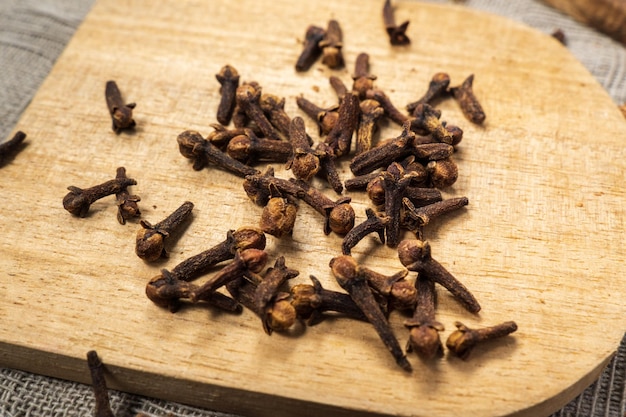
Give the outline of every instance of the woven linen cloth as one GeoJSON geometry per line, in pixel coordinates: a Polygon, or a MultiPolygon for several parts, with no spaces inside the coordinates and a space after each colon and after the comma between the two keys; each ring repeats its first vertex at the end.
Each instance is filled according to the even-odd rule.
{"type": "MultiPolygon", "coordinates": [[[[19,118],[78,26],[93,4],[95,0],[0,0],[0,142],[9,136],[19,118]]],[[[626,47],[605,36],[536,1],[526,0],[511,1],[499,0],[469,0],[462,3],[465,7],[477,9],[504,16],[519,21],[546,33],[561,29],[565,34],[568,48],[596,78],[618,105],[626,102],[626,47]]],[[[53,416],[63,417],[92,415],[94,402],[91,388],[86,385],[32,374],[12,369],[0,368],[0,417],[53,416]]],[[[626,335],[613,358],[598,380],[562,409],[555,413],[554,417],[591,417],[626,417],[626,335]]],[[[150,416],[216,416],[227,417],[231,415],[114,391],[110,391],[113,410],[118,417],[133,416],[140,412],[150,416]]],[[[432,3],[446,4],[452,1],[439,0],[432,3]]]]}

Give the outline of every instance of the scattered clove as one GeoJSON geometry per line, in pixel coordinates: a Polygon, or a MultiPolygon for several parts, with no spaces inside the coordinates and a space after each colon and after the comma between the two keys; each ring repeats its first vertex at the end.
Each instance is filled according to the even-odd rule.
{"type": "Polygon", "coordinates": [[[452,158],[448,157],[443,159],[432,160],[426,165],[426,169],[429,174],[429,181],[434,188],[443,189],[449,187],[455,183],[458,178],[458,167],[452,158]]]}
{"type": "Polygon", "coordinates": [[[462,111],[466,118],[473,123],[478,124],[482,124],[486,117],[485,113],[480,103],[473,92],[473,85],[474,75],[472,74],[459,86],[450,88],[450,91],[456,100],[458,101],[462,111]]]}
{"type": "Polygon", "coordinates": [[[295,69],[300,72],[307,71],[319,57],[322,53],[322,49],[319,44],[323,39],[325,35],[325,31],[323,28],[311,25],[306,29],[305,38],[303,49],[295,65],[295,69]]]}
{"type": "Polygon", "coordinates": [[[390,0],[386,0],[383,7],[383,20],[391,45],[405,45],[410,44],[410,40],[406,33],[409,23],[409,21],[404,21],[401,25],[397,26],[395,22],[395,19],[392,6],[390,0]]]}
{"type": "Polygon", "coordinates": [[[430,244],[425,241],[413,239],[402,240],[398,245],[398,255],[401,262],[408,270],[417,272],[427,278],[443,286],[458,300],[462,303],[467,310],[473,313],[478,313],[481,308],[478,302],[468,289],[449,272],[438,262],[432,258],[430,244]]]}
{"type": "Polygon", "coordinates": [[[132,110],[136,107],[136,103],[131,103],[125,104],[122,98],[122,96],[115,81],[107,81],[105,88],[105,95],[107,104],[112,120],[112,128],[115,133],[118,134],[125,129],[131,129],[135,127],[136,123],[132,116],[132,110]]]}
{"type": "Polygon", "coordinates": [[[379,89],[371,89],[366,92],[366,98],[376,100],[384,110],[385,114],[390,120],[399,125],[403,126],[410,118],[399,110],[391,101],[389,97],[385,93],[385,92],[379,89]]]}
{"type": "Polygon", "coordinates": [[[290,195],[283,196],[275,186],[270,186],[270,198],[264,208],[261,216],[260,227],[263,232],[271,235],[280,238],[286,235],[291,235],[295,224],[297,210],[298,206],[294,197],[290,195]]]}
{"type": "Polygon", "coordinates": [[[471,329],[458,321],[454,323],[458,330],[451,333],[446,341],[446,345],[452,354],[463,359],[467,359],[472,350],[479,344],[485,341],[491,340],[509,335],[517,330],[517,324],[513,321],[508,321],[494,326],[477,329],[471,329]]]}
{"type": "Polygon", "coordinates": [[[404,210],[402,218],[402,226],[415,232],[420,240],[422,236],[422,228],[426,225],[433,219],[446,214],[457,210],[469,204],[467,197],[452,198],[431,203],[417,208],[408,197],[404,197],[402,200],[404,210]]]}
{"type": "Polygon", "coordinates": [[[259,101],[261,97],[262,91],[261,87],[257,84],[247,83],[240,86],[236,89],[236,103],[245,113],[248,118],[255,123],[266,138],[274,140],[282,140],[274,127],[266,117],[261,107],[259,101]]]}
{"type": "Polygon", "coordinates": [[[164,246],[164,242],[191,214],[194,205],[192,202],[186,201],[164,220],[154,225],[145,220],[141,220],[140,224],[141,226],[137,233],[135,251],[138,257],[148,262],[152,262],[162,257],[167,257],[167,253],[164,246]]]}
{"type": "Polygon", "coordinates": [[[416,108],[420,104],[432,104],[432,101],[445,93],[448,87],[450,82],[450,78],[447,73],[439,72],[434,75],[431,80],[427,91],[420,99],[407,105],[406,108],[409,113],[413,114],[416,108]]]}
{"type": "Polygon", "coordinates": [[[367,207],[366,212],[367,219],[363,222],[353,227],[344,237],[342,244],[342,253],[345,255],[351,255],[351,249],[355,246],[366,236],[371,233],[377,233],[383,245],[385,242],[385,237],[384,233],[386,226],[389,221],[389,217],[385,215],[378,215],[371,209],[367,207]]]}
{"type": "Polygon", "coordinates": [[[366,317],[358,306],[354,302],[349,294],[341,292],[324,289],[319,281],[316,277],[309,275],[313,285],[307,284],[298,284],[290,288],[290,292],[292,297],[291,303],[295,308],[298,318],[306,321],[307,325],[311,326],[320,322],[326,312],[335,312],[347,317],[363,321],[367,321],[366,317]]]}
{"type": "MultiPolygon", "coordinates": [[[[116,197],[118,209],[117,218],[119,223],[123,225],[130,219],[134,217],[139,217],[141,213],[137,204],[141,200],[139,196],[130,194],[127,190],[127,188],[125,188],[116,193],[116,197]]],[[[127,179],[125,167],[117,167],[116,179],[127,179]]]]}
{"type": "Polygon", "coordinates": [[[214,130],[208,134],[206,139],[214,146],[221,149],[225,149],[229,142],[235,137],[241,135],[245,135],[249,128],[240,128],[228,129],[220,124],[219,123],[209,124],[214,130]]]}
{"type": "Polygon", "coordinates": [[[377,120],[384,114],[384,110],[376,100],[366,99],[360,102],[360,113],[356,137],[356,148],[355,152],[357,155],[370,150],[372,146],[374,133],[377,128],[377,120]]]}
{"type": "Polygon", "coordinates": [[[103,365],[96,351],[92,350],[87,352],[87,362],[91,377],[92,383],[92,389],[94,393],[95,400],[94,413],[94,417],[115,417],[111,409],[109,399],[108,391],[105,378],[103,365]]]}
{"type": "Polygon", "coordinates": [[[367,283],[367,277],[370,271],[366,268],[359,266],[351,256],[344,255],[334,258],[330,261],[330,265],[332,272],[340,286],[349,293],[351,297],[374,327],[384,344],[390,351],[397,363],[406,371],[411,372],[412,368],[401,348],[383,312],[377,303],[372,292],[367,283]]]}
{"type": "MultiPolygon", "coordinates": [[[[254,303],[256,307],[255,311],[260,313],[265,331],[269,334],[271,333],[271,313],[274,308],[273,304],[281,294],[279,290],[285,282],[298,276],[299,272],[286,266],[284,257],[280,256],[275,262],[274,266],[268,270],[263,278],[256,287],[254,295],[254,303]]],[[[295,307],[294,309],[294,317],[295,315],[295,307]]]]}
{"type": "Polygon", "coordinates": [[[216,78],[221,85],[220,90],[221,97],[217,112],[217,121],[221,124],[225,126],[230,123],[234,111],[236,100],[236,91],[239,85],[239,75],[236,69],[229,65],[224,65],[216,76],[216,78]]]}
{"type": "Polygon", "coordinates": [[[367,91],[373,89],[373,82],[377,77],[369,73],[369,55],[366,53],[361,53],[356,57],[355,67],[355,71],[352,78],[354,79],[352,91],[357,94],[360,100],[365,100],[367,91]]]}
{"type": "Polygon", "coordinates": [[[415,282],[415,287],[417,291],[417,304],[412,318],[405,321],[404,324],[409,330],[409,338],[406,348],[407,352],[414,351],[426,359],[431,359],[437,356],[443,356],[443,348],[439,333],[444,330],[444,326],[435,319],[436,292],[433,281],[423,277],[418,276],[415,282]]]}
{"type": "Polygon", "coordinates": [[[400,232],[401,220],[402,195],[412,180],[414,175],[411,173],[405,173],[403,168],[399,163],[393,162],[388,169],[381,174],[383,188],[385,192],[385,200],[384,202],[385,214],[390,218],[385,230],[388,247],[393,247],[397,246],[401,238],[400,232]]]}
{"type": "Polygon", "coordinates": [[[231,139],[227,146],[227,154],[234,159],[249,165],[260,162],[287,162],[291,156],[292,152],[292,145],[288,142],[262,138],[258,138],[251,129],[246,129],[246,134],[237,136],[231,139]]]}
{"type": "Polygon", "coordinates": [[[328,234],[332,231],[343,236],[347,233],[354,227],[355,215],[354,210],[350,204],[351,197],[343,197],[334,202],[318,190],[301,180],[292,179],[291,182],[305,192],[297,196],[325,217],[324,229],[324,233],[328,234]]]}
{"type": "Polygon", "coordinates": [[[330,76],[329,78],[329,82],[331,86],[336,93],[337,94],[339,103],[342,101],[344,96],[349,92],[346,85],[343,82],[339,77],[335,76],[330,76]]]}
{"type": "Polygon", "coordinates": [[[316,152],[318,156],[320,165],[320,173],[324,175],[329,184],[337,194],[341,195],[343,191],[343,184],[339,176],[336,163],[337,158],[331,146],[321,141],[316,147],[316,152]]]}
{"type": "Polygon", "coordinates": [[[332,69],[337,69],[343,67],[345,63],[342,51],[342,31],[338,21],[333,19],[329,21],[326,31],[323,38],[319,43],[319,45],[322,49],[322,63],[332,69]]]}
{"type": "Polygon", "coordinates": [[[340,157],[349,153],[353,134],[357,127],[360,110],[358,97],[353,93],[345,95],[338,109],[338,119],[326,138],[325,141],[330,147],[336,157],[340,157]]]}
{"type": "Polygon", "coordinates": [[[418,132],[423,130],[429,134],[439,142],[447,144],[452,144],[453,140],[452,134],[448,131],[443,123],[440,119],[441,113],[428,104],[420,103],[415,108],[413,112],[414,119],[412,121],[412,129],[418,132]]]}
{"type": "Polygon", "coordinates": [[[319,130],[319,135],[322,136],[327,135],[334,127],[337,123],[339,117],[338,112],[338,106],[335,106],[325,109],[318,106],[303,97],[297,97],[296,102],[299,108],[312,119],[317,123],[319,130]]]}
{"type": "Polygon", "coordinates": [[[209,162],[223,169],[231,172],[241,177],[257,174],[259,171],[238,161],[221,151],[215,146],[203,138],[198,131],[188,130],[181,133],[177,139],[180,153],[186,158],[193,160],[193,170],[199,170],[207,166],[209,162]]]}
{"type": "Polygon", "coordinates": [[[18,150],[26,137],[25,133],[21,131],[17,131],[12,138],[0,144],[0,164],[4,162],[4,159],[18,150]]]}
{"type": "Polygon", "coordinates": [[[91,205],[96,201],[107,196],[119,193],[131,185],[136,185],[137,183],[134,179],[128,178],[117,178],[84,190],[74,186],[68,186],[69,193],[63,198],[63,205],[65,209],[75,216],[84,217],[86,216],[91,205]]]}
{"type": "Polygon", "coordinates": [[[311,148],[307,139],[304,121],[301,117],[297,116],[291,120],[289,134],[290,142],[292,149],[291,158],[287,164],[286,168],[291,170],[294,176],[305,181],[309,181],[321,168],[319,155],[311,148]]]}

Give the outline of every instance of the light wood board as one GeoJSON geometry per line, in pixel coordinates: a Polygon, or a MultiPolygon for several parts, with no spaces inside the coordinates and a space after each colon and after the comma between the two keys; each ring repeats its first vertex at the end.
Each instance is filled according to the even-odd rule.
{"type": "MultiPolygon", "coordinates": [[[[105,363],[110,388],[249,415],[339,415],[386,414],[404,416],[546,416],[572,399],[597,377],[615,351],[626,328],[624,268],[626,122],[601,87],[557,40],[507,20],[456,6],[445,7],[408,2],[396,3],[397,20],[410,19],[411,46],[397,49],[387,44],[379,1],[310,2],[241,0],[237,2],[102,0],[95,5],[16,126],[28,134],[26,148],[1,170],[0,301],[0,365],[88,383],[85,352],[96,348],[105,363]],[[155,274],[223,240],[228,229],[257,224],[261,211],[248,200],[237,177],[211,168],[196,172],[177,150],[176,136],[187,128],[209,133],[219,98],[215,75],[224,64],[235,65],[244,80],[257,80],[266,91],[287,97],[287,113],[301,116],[294,99],[301,94],[317,103],[330,104],[337,100],[327,81],[333,73],[350,85],[355,57],[368,51],[377,83],[399,107],[420,97],[434,72],[447,71],[455,84],[474,72],[475,90],[486,111],[488,120],[482,128],[468,123],[453,100],[440,103],[443,119],[461,126],[466,134],[456,155],[461,177],[445,196],[468,196],[468,209],[425,229],[435,257],[474,292],[484,308],[477,317],[470,314],[440,288],[438,318],[445,326],[444,341],[457,319],[475,327],[514,319],[520,327],[514,335],[475,351],[467,362],[447,357],[427,364],[410,355],[414,370],[410,375],[399,369],[370,326],[346,320],[329,320],[296,335],[264,335],[258,318],[249,312],[237,316],[191,307],[173,315],[153,305],[144,295],[145,284],[155,274]],[[112,178],[120,165],[139,183],[130,190],[140,195],[143,218],[156,223],[187,199],[196,203],[193,222],[173,244],[170,259],[155,265],[146,264],[133,254],[137,222],[118,225],[112,196],[94,204],[87,219],[70,216],[60,204],[68,186],[87,187],[112,178]],[[296,74],[293,68],[307,24],[323,25],[335,17],[343,27],[347,69],[332,72],[318,63],[308,73],[296,74]],[[127,101],[136,101],[137,132],[116,136],[111,130],[104,98],[104,83],[116,79],[127,101]]],[[[337,289],[327,262],[340,252],[340,236],[323,236],[321,217],[302,205],[292,239],[269,240],[270,261],[281,254],[300,272],[299,283],[313,273],[329,288],[337,289]]],[[[394,250],[380,246],[372,236],[355,249],[355,256],[366,265],[385,274],[402,269],[394,250]]],[[[369,204],[364,193],[351,193],[360,223],[369,204]]],[[[407,340],[402,316],[392,314],[391,321],[402,344],[407,340]]],[[[398,136],[400,129],[390,123],[380,137],[398,136]]],[[[351,177],[346,161],[341,170],[343,180],[351,177]]],[[[316,137],[314,125],[307,120],[308,131],[316,137]]]]}

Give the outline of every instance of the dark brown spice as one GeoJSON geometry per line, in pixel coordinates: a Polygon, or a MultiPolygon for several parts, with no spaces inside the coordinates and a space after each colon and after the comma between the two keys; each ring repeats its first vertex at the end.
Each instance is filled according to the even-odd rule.
{"type": "Polygon", "coordinates": [[[426,169],[429,174],[429,180],[433,187],[441,189],[449,187],[455,183],[458,178],[458,166],[451,157],[431,161],[426,165],[426,169]]]}
{"type": "Polygon", "coordinates": [[[292,145],[288,142],[262,138],[258,138],[251,129],[246,129],[246,134],[237,136],[231,139],[227,147],[227,152],[229,156],[248,165],[254,164],[260,162],[287,162],[291,156],[292,152],[292,145]]]}
{"type": "Polygon", "coordinates": [[[431,359],[435,357],[443,355],[443,347],[439,333],[444,330],[444,326],[439,322],[435,320],[436,294],[434,282],[426,278],[418,276],[415,282],[415,287],[417,291],[417,302],[412,318],[405,321],[404,324],[409,330],[409,338],[406,348],[407,352],[414,351],[425,359],[431,359]]]}
{"type": "MultiPolygon", "coordinates": [[[[166,270],[162,270],[160,275],[153,277],[146,286],[146,296],[157,305],[161,307],[166,308],[173,313],[177,312],[182,304],[182,300],[190,300],[191,294],[198,290],[197,285],[176,278],[174,274],[166,270]]],[[[194,302],[202,301],[206,302],[210,305],[225,311],[235,313],[242,313],[242,306],[235,300],[219,292],[205,293],[203,298],[194,302]]]]}
{"type": "Polygon", "coordinates": [[[282,196],[290,195],[301,199],[306,192],[293,182],[289,180],[278,178],[274,176],[274,170],[270,165],[265,173],[246,176],[243,185],[244,190],[250,199],[260,206],[265,206],[271,197],[271,191],[274,187],[282,196]]]}
{"type": "Polygon", "coordinates": [[[219,123],[211,124],[210,125],[214,130],[208,134],[206,139],[212,144],[217,147],[224,150],[230,141],[230,140],[237,136],[246,134],[247,128],[237,128],[229,129],[219,123]]]}
{"type": "Polygon", "coordinates": [[[295,223],[297,211],[297,201],[294,196],[288,195],[284,196],[274,187],[270,185],[270,193],[271,197],[263,209],[260,222],[260,227],[263,232],[279,238],[292,234],[295,223]]]}
{"type": "Polygon", "coordinates": [[[216,76],[216,78],[221,85],[220,90],[221,97],[217,112],[217,121],[221,124],[225,126],[230,123],[234,111],[236,100],[236,91],[239,85],[240,76],[235,68],[229,65],[224,65],[216,76]]]}
{"type": "Polygon", "coordinates": [[[472,350],[479,344],[485,341],[491,340],[509,335],[517,330],[517,324],[513,321],[508,321],[494,326],[477,329],[472,329],[459,322],[455,322],[457,330],[451,333],[446,341],[446,345],[452,354],[463,359],[467,359],[472,350]]]}
{"type": "Polygon", "coordinates": [[[136,103],[131,103],[125,104],[119,89],[115,81],[107,81],[105,89],[105,95],[107,104],[112,120],[112,128],[115,133],[118,134],[125,129],[131,129],[135,127],[136,123],[132,116],[132,110],[136,107],[136,103]]]}
{"type": "Polygon", "coordinates": [[[128,178],[116,178],[90,188],[83,189],[73,186],[68,187],[69,192],[63,199],[63,205],[66,210],[75,216],[84,217],[87,215],[91,204],[98,200],[107,196],[119,193],[131,185],[136,185],[137,183],[134,179],[128,178]]]}
{"type": "Polygon", "coordinates": [[[319,57],[322,53],[322,49],[319,44],[325,36],[325,30],[317,26],[311,25],[306,29],[305,38],[303,49],[295,65],[295,69],[300,72],[307,71],[319,57]]]}
{"type": "Polygon", "coordinates": [[[360,53],[357,57],[355,63],[355,71],[352,77],[354,81],[353,84],[352,91],[357,94],[360,100],[364,100],[366,97],[366,92],[374,88],[373,82],[377,77],[369,73],[369,55],[366,53],[360,53]]]}
{"type": "Polygon", "coordinates": [[[259,171],[234,159],[203,138],[198,131],[188,130],[181,133],[177,138],[180,153],[185,157],[193,161],[193,169],[200,170],[207,166],[209,162],[223,169],[241,177],[257,174],[259,171]]]}
{"type": "Polygon", "coordinates": [[[450,88],[450,91],[458,102],[465,117],[474,124],[482,124],[486,117],[485,113],[480,103],[473,92],[473,85],[474,75],[472,74],[459,86],[450,88]]]}
{"type": "Polygon", "coordinates": [[[399,110],[391,101],[389,97],[385,93],[385,92],[379,89],[371,89],[366,92],[366,98],[371,99],[378,101],[385,112],[385,115],[391,120],[397,124],[403,126],[410,118],[399,110]]]}
{"type": "Polygon", "coordinates": [[[443,286],[472,313],[478,313],[481,308],[478,302],[468,289],[449,272],[438,262],[432,258],[430,244],[422,240],[408,239],[400,242],[398,246],[398,255],[401,262],[408,270],[417,272],[422,276],[435,282],[443,286]]]}
{"type": "Polygon", "coordinates": [[[319,130],[319,135],[322,136],[327,135],[335,126],[338,120],[338,106],[334,106],[326,109],[320,107],[303,97],[297,97],[296,102],[299,108],[312,119],[317,123],[319,130]]]}
{"type": "Polygon", "coordinates": [[[351,160],[350,169],[354,175],[361,175],[369,173],[381,167],[386,167],[394,161],[402,159],[411,153],[412,143],[415,137],[414,133],[410,131],[410,122],[403,124],[403,130],[400,136],[370,149],[370,150],[357,155],[351,160]]]}
{"type": "Polygon", "coordinates": [[[342,253],[345,255],[350,255],[352,248],[358,244],[364,237],[371,233],[377,233],[383,245],[385,242],[385,237],[384,233],[386,226],[389,221],[389,217],[385,215],[377,215],[371,208],[367,208],[366,213],[367,219],[361,223],[353,227],[344,237],[342,244],[342,253]]]}
{"type": "Polygon", "coordinates": [[[354,227],[355,216],[354,210],[350,204],[351,197],[343,197],[335,201],[327,197],[316,188],[301,180],[290,179],[290,181],[304,192],[304,193],[297,196],[325,217],[324,228],[324,233],[328,234],[332,231],[343,236],[347,233],[354,227]]]}
{"type": "Polygon", "coordinates": [[[414,119],[412,121],[412,129],[417,132],[424,130],[426,132],[439,142],[442,142],[448,144],[452,144],[453,140],[452,136],[440,119],[441,113],[428,104],[420,103],[415,108],[413,112],[414,119]]]}
{"type": "Polygon", "coordinates": [[[340,104],[344,96],[349,92],[347,87],[339,77],[335,76],[330,76],[329,78],[329,82],[331,86],[336,93],[340,104]]]}
{"type": "Polygon", "coordinates": [[[339,176],[336,161],[337,158],[329,144],[322,142],[316,146],[316,152],[319,158],[320,168],[320,174],[323,174],[331,187],[336,193],[341,195],[343,191],[343,184],[339,176]]]}
{"type": "Polygon", "coordinates": [[[447,73],[439,72],[434,75],[431,80],[427,91],[420,99],[407,105],[406,108],[409,113],[412,114],[414,113],[416,107],[420,104],[428,104],[432,105],[432,103],[436,98],[440,97],[445,94],[450,82],[450,78],[447,73]]]}
{"type": "Polygon", "coordinates": [[[345,63],[342,51],[343,44],[342,41],[342,31],[339,22],[333,19],[329,21],[324,37],[319,43],[319,45],[322,49],[322,63],[332,69],[337,69],[343,67],[345,63]]]}
{"type": "Polygon", "coordinates": [[[87,362],[91,377],[92,383],[92,389],[94,393],[95,400],[94,413],[94,417],[115,417],[111,409],[109,399],[108,391],[105,378],[103,365],[96,351],[92,350],[87,352],[87,362]]]}
{"type": "MultiPolygon", "coordinates": [[[[284,111],[285,99],[283,98],[279,98],[278,96],[264,93],[261,96],[259,103],[264,113],[270,122],[281,134],[287,138],[289,138],[290,133],[289,133],[291,121],[290,116],[284,111]]],[[[308,143],[312,145],[313,140],[306,134],[308,143]]]]}
{"type": "Polygon", "coordinates": [[[367,174],[356,176],[352,178],[348,179],[343,183],[347,191],[359,191],[366,190],[369,183],[374,179],[380,176],[380,172],[372,172],[367,174]]]}
{"type": "Polygon", "coordinates": [[[277,131],[264,114],[259,101],[262,94],[262,88],[257,84],[247,83],[238,87],[236,91],[236,100],[237,104],[245,113],[250,120],[254,122],[266,138],[274,140],[282,140],[277,131]]]}
{"type": "MultiPolygon", "coordinates": [[[[125,188],[116,193],[116,199],[118,208],[117,217],[119,223],[123,225],[130,219],[135,217],[139,217],[141,213],[137,203],[141,200],[139,196],[130,194],[127,190],[127,188],[125,188]]],[[[117,167],[116,179],[127,179],[126,170],[124,167],[117,167]]]]}
{"type": "Polygon", "coordinates": [[[231,230],[227,232],[226,239],[216,245],[181,262],[172,269],[171,274],[177,279],[184,281],[190,281],[201,275],[205,274],[209,270],[216,265],[227,260],[234,258],[236,253],[247,249],[256,249],[261,250],[265,249],[266,242],[266,238],[263,232],[257,228],[249,227],[243,227],[236,230],[231,230]]]}
{"type": "Polygon", "coordinates": [[[358,306],[355,304],[350,295],[342,292],[324,289],[319,281],[314,276],[309,275],[313,285],[307,284],[298,284],[292,287],[290,291],[292,298],[291,303],[294,307],[297,313],[298,318],[305,321],[308,326],[312,326],[322,321],[325,312],[334,312],[347,317],[363,321],[367,321],[366,317],[358,306]]]}
{"type": "Polygon", "coordinates": [[[404,169],[399,163],[393,162],[388,169],[381,174],[383,187],[385,191],[385,203],[384,201],[385,214],[389,217],[389,221],[386,225],[386,246],[393,247],[397,246],[401,238],[400,232],[402,219],[401,217],[402,199],[405,190],[413,179],[413,173],[405,173],[404,169]]]}
{"type": "Polygon", "coordinates": [[[334,258],[330,261],[330,265],[332,272],[340,286],[349,293],[351,297],[374,327],[380,338],[391,353],[399,366],[400,366],[406,371],[411,372],[412,368],[401,348],[398,341],[393,332],[385,315],[376,301],[372,292],[367,283],[367,275],[372,271],[360,266],[351,256],[343,255],[334,258]]]}
{"type": "MultiPolygon", "coordinates": [[[[408,271],[405,269],[390,276],[384,275],[368,269],[367,278],[368,284],[383,301],[382,306],[384,312],[394,310],[408,311],[413,312],[416,306],[417,294],[414,285],[405,279],[408,271]]],[[[378,303],[381,304],[380,298],[378,303]]]]}
{"type": "Polygon", "coordinates": [[[326,138],[325,141],[331,148],[336,157],[340,157],[343,155],[347,155],[350,149],[353,134],[357,127],[360,110],[358,97],[354,94],[346,94],[341,103],[338,110],[338,119],[326,138]]]}
{"type": "Polygon", "coordinates": [[[135,251],[138,257],[149,262],[155,261],[160,258],[168,256],[164,246],[164,241],[179,227],[186,221],[191,214],[194,206],[192,202],[186,201],[165,219],[154,225],[145,220],[140,221],[141,229],[137,231],[135,251]]]}
{"type": "Polygon", "coordinates": [[[373,142],[373,136],[377,128],[377,122],[380,117],[384,115],[384,110],[376,100],[366,99],[360,102],[360,113],[356,137],[356,146],[355,153],[357,155],[370,150],[373,142]]]}
{"type": "Polygon", "coordinates": [[[263,278],[256,287],[254,295],[254,302],[256,306],[256,310],[260,313],[264,328],[267,334],[271,333],[271,316],[269,313],[274,310],[274,303],[280,295],[280,289],[287,281],[296,277],[299,275],[299,271],[286,267],[284,256],[277,258],[273,267],[268,269],[263,278]]]}
{"type": "Polygon", "coordinates": [[[247,272],[258,273],[264,268],[267,261],[267,254],[264,250],[256,249],[247,249],[236,252],[233,261],[222,268],[222,269],[203,284],[190,293],[191,302],[196,302],[205,299],[207,295],[214,292],[219,288],[247,273],[247,272]]]}
{"type": "Polygon", "coordinates": [[[292,149],[291,158],[287,164],[285,169],[290,169],[295,177],[308,182],[321,168],[319,155],[311,148],[306,135],[304,120],[301,117],[297,116],[290,121],[289,139],[292,149]]]}
{"type": "Polygon", "coordinates": [[[404,209],[404,214],[402,222],[404,227],[415,231],[419,239],[422,236],[421,229],[433,219],[457,210],[469,204],[467,197],[452,198],[431,203],[417,208],[409,198],[404,197],[402,201],[404,209]]]}
{"type": "Polygon", "coordinates": [[[26,137],[25,133],[21,131],[17,131],[12,138],[0,144],[0,167],[4,163],[6,158],[16,152],[21,146],[26,137]]]}
{"type": "Polygon", "coordinates": [[[399,25],[400,26],[396,25],[395,18],[391,4],[390,0],[386,0],[383,7],[383,20],[391,45],[406,45],[410,44],[410,40],[406,33],[409,23],[409,21],[406,21],[399,25]]]}

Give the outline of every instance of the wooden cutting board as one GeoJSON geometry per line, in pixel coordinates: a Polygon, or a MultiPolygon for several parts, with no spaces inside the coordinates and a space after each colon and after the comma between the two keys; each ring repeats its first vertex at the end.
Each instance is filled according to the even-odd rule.
{"type": "MultiPolygon", "coordinates": [[[[397,20],[410,19],[411,46],[403,48],[388,45],[378,1],[310,2],[241,0],[236,2],[101,0],[94,6],[15,128],[28,132],[27,147],[1,170],[0,189],[3,197],[0,242],[0,365],[88,383],[85,352],[96,348],[105,363],[110,388],[248,415],[276,415],[521,416],[548,415],[569,401],[595,379],[613,355],[626,328],[624,268],[626,123],[604,90],[561,44],[552,38],[508,20],[459,7],[402,2],[396,5],[397,20]],[[370,325],[337,319],[289,334],[264,335],[259,320],[249,311],[237,316],[191,307],[174,314],[154,306],[144,295],[145,284],[155,274],[223,240],[228,229],[257,224],[261,210],[246,198],[239,179],[213,168],[195,172],[178,151],[175,137],[186,128],[208,133],[214,120],[220,90],[214,76],[225,63],[236,67],[244,80],[257,80],[267,91],[286,97],[288,114],[301,115],[294,102],[299,94],[326,106],[337,100],[327,81],[333,73],[350,85],[355,56],[368,51],[377,83],[399,107],[420,97],[434,72],[447,71],[455,84],[474,72],[475,88],[488,116],[483,127],[468,123],[453,100],[441,102],[442,118],[463,128],[466,135],[456,155],[461,177],[445,196],[468,196],[468,209],[429,226],[425,233],[433,248],[433,256],[472,290],[484,308],[476,317],[468,313],[440,288],[438,318],[445,326],[444,341],[458,319],[473,327],[514,319],[520,328],[514,335],[475,351],[467,362],[447,356],[428,364],[410,355],[414,370],[410,375],[398,368],[370,325]],[[60,204],[68,186],[87,187],[112,178],[120,165],[139,183],[130,190],[140,195],[143,218],[156,223],[187,199],[196,203],[193,221],[170,249],[170,259],[152,266],[133,254],[137,222],[119,225],[112,197],[94,204],[87,219],[72,217],[60,204]],[[292,70],[307,24],[325,25],[331,17],[342,23],[347,69],[332,72],[319,64],[304,74],[292,70]],[[104,101],[104,83],[116,79],[127,101],[136,101],[136,133],[114,135],[104,101]]],[[[327,262],[339,253],[340,236],[323,236],[321,218],[303,205],[292,238],[267,242],[271,260],[282,254],[301,273],[296,282],[306,282],[312,273],[330,288],[337,289],[327,262]]],[[[355,255],[364,265],[388,274],[401,270],[396,252],[369,238],[355,249],[355,255]]],[[[364,194],[351,193],[359,222],[369,204],[364,194]]],[[[400,314],[390,318],[402,345],[407,339],[400,314]]],[[[398,136],[400,129],[390,123],[380,137],[398,136]]],[[[340,171],[343,179],[352,177],[345,161],[340,171]]],[[[307,120],[308,131],[315,136],[315,126],[307,120]]]]}

